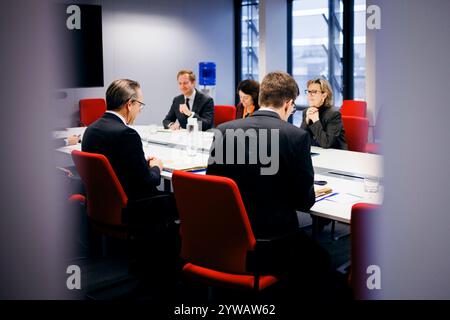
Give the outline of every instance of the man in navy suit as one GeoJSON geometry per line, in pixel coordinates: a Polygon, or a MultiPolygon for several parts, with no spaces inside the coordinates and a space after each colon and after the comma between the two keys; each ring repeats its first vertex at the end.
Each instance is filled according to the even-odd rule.
{"type": "Polygon", "coordinates": [[[239,188],[255,237],[260,239],[277,238],[282,240],[273,243],[273,249],[264,259],[267,264],[266,269],[276,273],[286,274],[288,279],[294,280],[292,290],[304,290],[308,297],[323,297],[334,296],[333,287],[335,282],[330,270],[330,258],[327,252],[300,230],[296,210],[308,211],[315,202],[314,184],[314,174],[310,152],[310,140],[307,132],[287,122],[288,117],[295,111],[294,102],[300,92],[295,81],[289,74],[282,72],[273,72],[266,75],[261,83],[259,97],[260,109],[250,117],[221,124],[216,132],[207,170],[207,174],[229,177],[235,181],[239,188]]]}
{"type": "Polygon", "coordinates": [[[153,157],[145,158],[141,138],[137,132],[128,126],[132,124],[144,105],[142,92],[138,82],[126,79],[112,81],[106,93],[107,110],[103,116],[88,127],[84,134],[82,142],[82,150],[87,152],[103,154],[107,157],[128,197],[128,204],[122,219],[128,221],[131,234],[138,240],[137,247],[138,263],[137,268],[138,275],[145,285],[157,286],[163,292],[172,278],[178,254],[178,231],[173,219],[177,214],[173,195],[163,193],[155,189],[160,183],[163,165],[160,159],[153,157]],[[158,279],[148,279],[148,274],[156,274],[160,275],[158,279]]]}
{"type": "Polygon", "coordinates": [[[207,174],[226,176],[232,178],[238,185],[256,237],[269,237],[281,235],[298,229],[298,222],[296,210],[308,211],[315,201],[314,186],[314,174],[310,152],[310,141],[307,132],[287,122],[288,118],[294,110],[294,102],[298,94],[298,88],[294,79],[286,73],[271,73],[266,76],[261,86],[259,97],[260,109],[254,112],[251,117],[228,122],[217,127],[221,131],[220,137],[215,136],[214,146],[224,147],[224,158],[229,159],[226,154],[233,150],[228,150],[230,145],[234,145],[234,156],[233,163],[216,161],[208,166],[207,174]],[[264,161],[261,157],[261,153],[266,149],[271,161],[264,161]],[[241,139],[244,145],[240,144],[238,134],[230,134],[244,132],[247,140],[241,139]],[[247,160],[244,163],[238,161],[240,150],[245,150],[245,154],[240,157],[247,160]],[[257,161],[250,162],[252,155],[258,155],[257,161]],[[252,151],[252,146],[258,148],[252,151]]]}
{"type": "Polygon", "coordinates": [[[137,132],[127,125],[132,124],[144,105],[142,92],[138,82],[126,79],[113,81],[106,92],[107,110],[103,116],[89,126],[84,133],[82,144],[82,150],[87,152],[103,154],[107,157],[112,166],[128,197],[132,201],[137,200],[154,195],[161,179],[160,174],[163,166],[161,160],[153,157],[146,159],[144,153],[141,138],[137,132]]]}
{"type": "Polygon", "coordinates": [[[170,109],[163,122],[164,127],[174,130],[182,128],[186,129],[187,119],[192,117],[197,119],[197,121],[201,121],[201,130],[206,130],[211,128],[213,124],[214,110],[214,102],[212,98],[195,89],[196,76],[191,70],[182,70],[178,72],[177,77],[179,88],[182,94],[174,98],[170,109]]]}

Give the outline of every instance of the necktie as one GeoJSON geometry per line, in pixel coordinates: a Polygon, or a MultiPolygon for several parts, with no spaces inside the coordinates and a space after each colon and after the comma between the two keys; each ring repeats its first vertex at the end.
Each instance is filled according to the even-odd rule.
{"type": "Polygon", "coordinates": [[[189,99],[190,98],[186,98],[186,104],[189,110],[190,110],[189,99]]]}

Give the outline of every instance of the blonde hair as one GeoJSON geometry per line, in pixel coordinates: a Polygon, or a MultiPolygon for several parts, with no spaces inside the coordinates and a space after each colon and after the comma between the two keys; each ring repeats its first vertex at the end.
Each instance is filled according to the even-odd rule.
{"type": "Polygon", "coordinates": [[[191,70],[180,70],[177,74],[177,81],[178,79],[181,75],[187,74],[188,75],[191,82],[194,82],[196,79],[196,77],[193,71],[191,70]]]}
{"type": "Polygon", "coordinates": [[[332,107],[333,101],[333,94],[332,89],[330,84],[327,79],[321,78],[314,78],[316,79],[312,79],[307,82],[307,87],[308,89],[311,84],[319,84],[320,88],[322,92],[327,93],[327,96],[324,101],[324,106],[328,107],[332,107]]]}

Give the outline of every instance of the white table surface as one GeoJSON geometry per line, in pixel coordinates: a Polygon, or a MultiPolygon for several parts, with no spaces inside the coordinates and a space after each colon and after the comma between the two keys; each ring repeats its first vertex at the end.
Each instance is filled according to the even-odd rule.
{"type": "MultiPolygon", "coordinates": [[[[317,147],[312,147],[310,152],[318,154],[311,157],[315,172],[315,180],[327,180],[327,186],[333,189],[334,196],[321,200],[329,195],[322,196],[311,209],[309,213],[319,216],[343,222],[350,223],[352,204],[359,202],[364,202],[378,204],[382,204],[382,186],[378,193],[365,193],[364,188],[364,180],[361,178],[367,175],[382,177],[383,173],[382,156],[372,154],[333,149],[324,149],[317,147]],[[356,177],[357,178],[348,177],[348,175],[356,177]]],[[[180,159],[188,164],[207,165],[209,153],[204,150],[208,150],[212,142],[213,134],[209,132],[198,132],[196,146],[202,149],[193,157],[188,156],[185,148],[188,143],[188,137],[186,131],[170,132],[165,131],[150,134],[148,126],[133,126],[143,139],[144,152],[146,156],[156,156],[164,162],[169,163],[175,160],[180,161],[180,159]]],[[[65,131],[54,132],[55,137],[66,137],[72,134],[83,134],[86,127],[81,128],[69,128],[65,131]]],[[[81,144],[63,147],[56,150],[69,155],[72,150],[81,150],[81,144]]],[[[172,175],[170,171],[163,170],[161,175],[165,179],[170,180],[172,175]]],[[[199,174],[205,174],[202,170],[199,174]]]]}
{"type": "Polygon", "coordinates": [[[352,174],[362,177],[365,175],[370,175],[379,177],[383,177],[383,163],[382,156],[373,154],[365,153],[334,149],[325,149],[318,147],[311,147],[311,153],[318,153],[318,155],[313,155],[312,158],[313,165],[315,169],[325,169],[329,171],[340,172],[352,174]]]}
{"type": "MultiPolygon", "coordinates": [[[[381,204],[383,199],[383,189],[381,185],[378,192],[369,193],[364,190],[364,181],[361,179],[345,179],[315,174],[315,180],[323,180],[327,181],[326,187],[330,187],[333,191],[329,194],[316,198],[316,202],[308,213],[346,223],[350,223],[351,219],[351,209],[354,204],[362,202],[376,204],[381,204]]],[[[321,188],[321,186],[315,186],[315,188],[321,188]]]]}

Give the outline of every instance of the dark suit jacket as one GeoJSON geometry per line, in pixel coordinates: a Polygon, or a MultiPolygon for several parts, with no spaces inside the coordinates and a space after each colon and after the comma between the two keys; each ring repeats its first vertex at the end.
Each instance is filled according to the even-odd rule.
{"type": "MultiPolygon", "coordinates": [[[[255,164],[249,164],[250,143],[245,143],[246,164],[222,164],[215,163],[208,165],[207,174],[229,177],[236,182],[240,190],[255,236],[264,238],[293,232],[298,230],[298,221],[296,210],[308,211],[315,201],[313,182],[314,175],[310,153],[310,145],[309,138],[306,132],[280,119],[277,113],[269,111],[255,111],[253,116],[225,123],[217,128],[224,134],[225,130],[242,128],[244,130],[253,129],[259,133],[263,129],[279,129],[279,135],[279,151],[279,166],[277,172],[272,175],[261,175],[260,169],[271,165],[263,165],[260,160],[255,164]]],[[[216,157],[216,152],[213,147],[217,143],[223,147],[226,153],[226,141],[233,138],[224,135],[222,140],[216,133],[214,142],[211,152],[211,157],[216,157]]],[[[260,140],[260,135],[256,134],[256,138],[263,148],[267,145],[266,154],[277,153],[269,137],[266,143],[260,140]]],[[[235,147],[235,163],[236,163],[236,145],[235,147]]],[[[267,136],[271,137],[270,131],[267,136]]]]}
{"type": "Polygon", "coordinates": [[[312,120],[308,125],[305,121],[306,113],[307,108],[303,113],[303,118],[301,128],[306,130],[309,134],[311,141],[311,145],[326,148],[331,148],[348,150],[340,111],[334,108],[329,108],[323,106],[319,108],[319,121],[312,123],[312,120]]]}
{"type": "Polygon", "coordinates": [[[105,113],[102,117],[90,125],[86,130],[83,136],[82,145],[82,150],[88,152],[102,154],[106,156],[111,164],[129,199],[130,200],[136,200],[152,196],[156,193],[156,188],[160,183],[160,170],[157,166],[149,167],[144,155],[141,139],[138,133],[133,129],[124,124],[116,115],[109,113],[105,113]]]}
{"type": "MultiPolygon", "coordinates": [[[[202,130],[206,130],[211,128],[213,124],[214,110],[214,103],[212,98],[196,90],[196,94],[195,96],[194,103],[190,102],[191,110],[195,113],[194,118],[202,121],[202,130]]],[[[179,95],[173,99],[172,105],[168,113],[164,119],[163,124],[165,128],[168,128],[170,123],[174,122],[178,119],[179,124],[182,128],[186,128],[187,122],[188,117],[179,111],[179,105],[185,103],[185,99],[184,95],[179,95]]]]}

